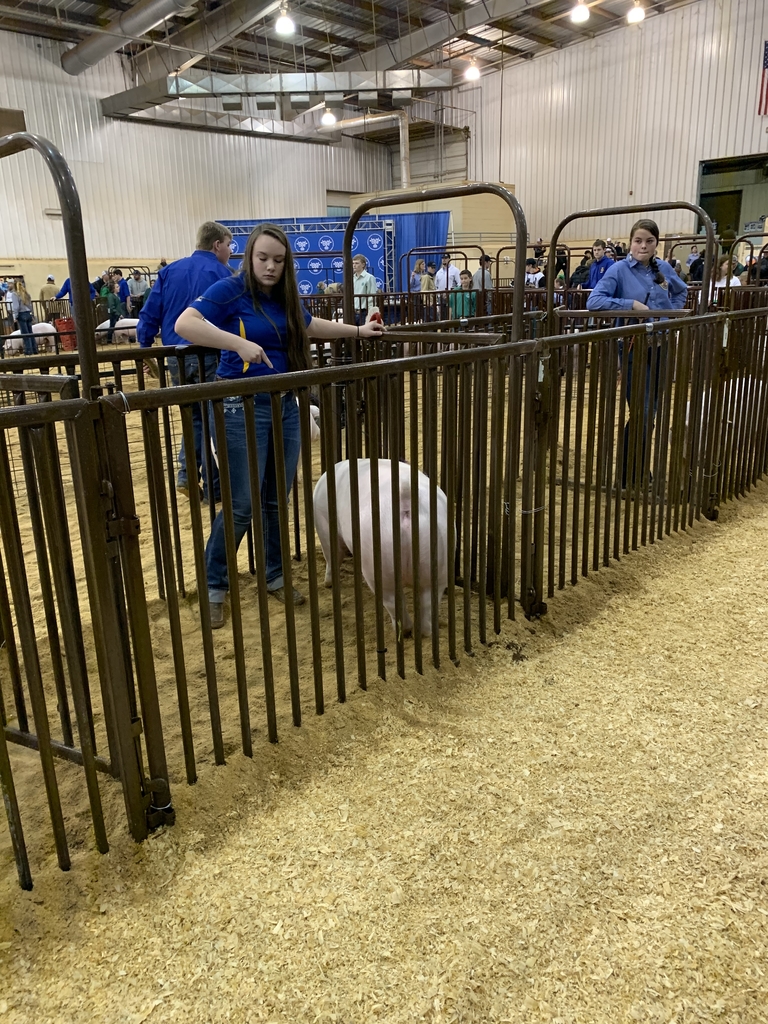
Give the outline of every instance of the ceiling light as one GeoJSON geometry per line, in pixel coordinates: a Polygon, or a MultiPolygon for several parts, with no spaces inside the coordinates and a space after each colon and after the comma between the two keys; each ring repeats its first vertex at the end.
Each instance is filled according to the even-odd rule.
{"type": "Polygon", "coordinates": [[[332,110],[326,108],[321,118],[321,123],[325,126],[331,126],[336,124],[337,120],[336,116],[332,110]]]}
{"type": "Polygon", "coordinates": [[[639,0],[635,0],[633,7],[631,7],[627,13],[627,20],[629,24],[638,24],[644,20],[645,16],[645,11],[639,0]]]}
{"type": "Polygon", "coordinates": [[[295,34],[295,24],[289,15],[286,7],[281,7],[280,14],[275,23],[275,31],[280,36],[287,37],[295,34]]]}
{"type": "Polygon", "coordinates": [[[589,19],[590,15],[589,9],[584,1],[585,0],[578,0],[577,4],[570,10],[570,20],[576,24],[583,24],[589,19]]]}
{"type": "Polygon", "coordinates": [[[481,73],[473,57],[464,74],[465,79],[469,81],[475,81],[479,80],[481,73]]]}

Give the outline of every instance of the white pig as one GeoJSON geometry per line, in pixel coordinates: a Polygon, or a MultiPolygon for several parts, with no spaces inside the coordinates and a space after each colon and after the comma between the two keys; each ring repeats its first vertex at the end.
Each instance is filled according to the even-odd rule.
{"type": "MultiPolygon", "coordinates": [[[[53,351],[55,347],[55,341],[53,336],[56,334],[56,328],[52,324],[45,322],[41,322],[32,325],[32,332],[36,337],[39,352],[53,351]]],[[[23,340],[20,336],[22,332],[16,329],[9,337],[9,339],[6,343],[6,354],[16,353],[20,354],[23,353],[23,340]],[[18,338],[18,340],[9,340],[18,338]]]]}
{"type": "MultiPolygon", "coordinates": [[[[123,344],[136,341],[136,333],[135,329],[138,323],[138,318],[123,317],[116,322],[112,341],[115,344],[123,344]]],[[[97,334],[97,339],[101,342],[106,341],[106,333],[110,328],[110,321],[106,320],[97,326],[96,330],[97,334]]]]}
{"type": "MultiPolygon", "coordinates": [[[[403,584],[413,584],[412,547],[412,513],[415,504],[419,526],[419,568],[421,599],[421,630],[424,635],[432,634],[432,607],[430,573],[433,567],[437,577],[438,600],[441,600],[448,583],[447,498],[441,489],[437,488],[437,566],[430,567],[430,481],[422,472],[418,473],[418,501],[413,504],[411,493],[411,466],[400,461],[399,476],[401,567],[403,584]]],[[[391,495],[391,460],[380,459],[378,463],[383,603],[395,626],[395,578],[393,552],[393,513],[391,495]]],[[[369,459],[358,460],[361,555],[362,571],[369,588],[374,592],[374,542],[371,503],[371,464],[369,459]]],[[[353,550],[349,461],[342,461],[335,465],[339,561],[353,550]]],[[[326,587],[331,585],[330,531],[328,505],[327,474],[322,474],[314,491],[314,508],[317,530],[327,566],[325,580],[326,587]]],[[[411,633],[412,621],[404,605],[403,624],[405,634],[411,633]]]]}

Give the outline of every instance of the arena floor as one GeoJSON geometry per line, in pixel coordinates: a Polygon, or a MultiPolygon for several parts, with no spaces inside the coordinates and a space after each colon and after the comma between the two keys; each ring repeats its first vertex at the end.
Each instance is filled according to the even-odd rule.
{"type": "Polygon", "coordinates": [[[764,483],[745,500],[724,507],[718,520],[640,551],[552,599],[544,621],[508,623],[490,650],[437,674],[373,683],[298,730],[283,730],[279,747],[259,744],[252,762],[233,751],[225,768],[205,765],[197,786],[174,789],[179,823],[139,846],[113,830],[111,852],[102,858],[86,845],[75,853],[71,872],[60,874],[52,857],[33,866],[35,890],[19,891],[11,859],[3,849],[0,888],[0,1020],[35,1024],[258,1021],[515,1022],[768,1022],[767,934],[768,642],[765,630],[768,508],[764,483]]]}

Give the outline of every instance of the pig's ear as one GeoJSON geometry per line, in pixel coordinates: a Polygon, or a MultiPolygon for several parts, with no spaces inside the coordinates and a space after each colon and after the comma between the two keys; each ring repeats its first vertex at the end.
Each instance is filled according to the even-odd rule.
{"type": "Polygon", "coordinates": [[[375,314],[380,314],[380,309],[376,306],[372,306],[369,310],[366,322],[370,322],[375,314]]]}

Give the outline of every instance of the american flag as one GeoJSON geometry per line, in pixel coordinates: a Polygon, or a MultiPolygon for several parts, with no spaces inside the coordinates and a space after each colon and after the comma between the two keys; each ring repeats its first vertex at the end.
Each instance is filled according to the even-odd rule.
{"type": "Polygon", "coordinates": [[[768,40],[764,44],[764,50],[758,109],[759,116],[768,115],[768,40]]]}

